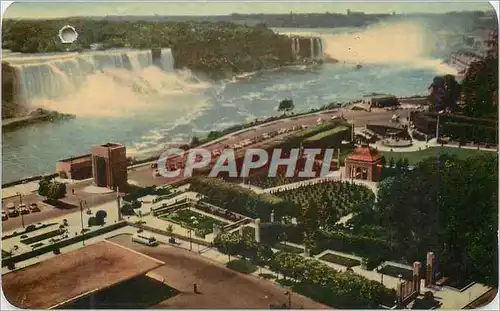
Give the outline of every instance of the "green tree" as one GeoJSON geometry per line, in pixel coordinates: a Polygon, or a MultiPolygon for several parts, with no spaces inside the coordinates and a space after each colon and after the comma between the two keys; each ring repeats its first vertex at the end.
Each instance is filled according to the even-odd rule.
{"type": "Polygon", "coordinates": [[[167,235],[171,236],[173,233],[173,225],[171,224],[169,224],[166,229],[167,235]]]}
{"type": "Polygon", "coordinates": [[[65,183],[53,182],[49,184],[48,189],[47,198],[49,199],[56,200],[62,198],[66,195],[66,191],[67,191],[65,183]]]}
{"type": "Polygon", "coordinates": [[[387,163],[387,161],[385,157],[386,156],[382,156],[381,158],[381,162],[382,168],[385,168],[387,163]]]}
{"type": "Polygon", "coordinates": [[[395,161],[393,157],[391,156],[390,160],[389,161],[389,167],[392,168],[395,166],[395,161]]]}
{"type": "Polygon", "coordinates": [[[190,144],[192,146],[190,147],[195,147],[199,145],[200,144],[200,140],[197,136],[193,136],[190,144]]]}
{"type": "Polygon", "coordinates": [[[408,169],[410,165],[408,158],[404,157],[406,158],[403,159],[402,166],[404,169],[408,169]]]}
{"type": "Polygon", "coordinates": [[[39,182],[38,194],[45,197],[48,197],[51,181],[49,178],[43,177],[39,182]]]}
{"type": "Polygon", "coordinates": [[[403,162],[402,158],[399,157],[396,163],[396,168],[399,169],[403,168],[403,162]]]}
{"type": "Polygon", "coordinates": [[[278,107],[278,111],[283,111],[288,112],[293,110],[294,109],[294,105],[293,100],[289,99],[285,99],[280,102],[278,107]]]}

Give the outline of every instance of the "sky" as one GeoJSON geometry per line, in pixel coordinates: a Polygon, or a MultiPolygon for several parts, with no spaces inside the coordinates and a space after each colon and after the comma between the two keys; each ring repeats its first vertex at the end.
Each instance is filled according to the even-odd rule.
{"type": "MultiPolygon", "coordinates": [[[[443,13],[453,11],[489,11],[494,9],[487,1],[438,2],[426,0],[414,1],[383,2],[355,1],[298,1],[294,0],[286,1],[258,1],[254,0],[238,1],[171,1],[167,2],[137,1],[124,2],[115,0],[106,2],[95,0],[88,0],[79,3],[54,0],[50,2],[37,2],[26,0],[13,3],[6,10],[3,18],[58,18],[72,16],[136,15],[225,15],[235,13],[247,14],[256,13],[288,13],[292,11],[296,13],[345,13],[347,9],[354,11],[363,11],[367,13],[390,13],[394,12],[398,14],[413,13],[443,13]]],[[[5,2],[2,1],[2,11],[5,10],[5,2]]]]}

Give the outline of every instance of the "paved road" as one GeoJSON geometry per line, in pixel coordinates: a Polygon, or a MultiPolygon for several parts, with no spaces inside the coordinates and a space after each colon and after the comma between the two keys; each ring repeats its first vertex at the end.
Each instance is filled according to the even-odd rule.
{"type": "MultiPolygon", "coordinates": [[[[33,223],[37,223],[41,222],[77,211],[79,204],[79,199],[86,201],[88,207],[96,206],[110,201],[116,199],[116,194],[112,193],[106,194],[94,194],[83,191],[86,187],[92,184],[92,181],[87,181],[77,184],[67,184],[67,196],[63,199],[66,203],[73,204],[76,208],[64,209],[55,208],[42,202],[45,198],[35,193],[22,196],[22,202],[28,205],[31,203],[37,203],[41,210],[40,212],[31,213],[26,215],[9,218],[8,220],[2,222],[2,231],[5,232],[18,228],[22,228],[23,218],[25,226],[33,223]],[[71,194],[73,189],[75,190],[75,195],[71,194]]],[[[20,203],[20,198],[17,196],[3,200],[2,201],[2,205],[4,206],[10,202],[13,202],[17,207],[20,203]]]]}
{"type": "MultiPolygon", "coordinates": [[[[214,143],[208,143],[203,147],[210,151],[218,149],[221,150],[227,145],[231,146],[233,144],[246,139],[251,139],[264,133],[276,131],[282,128],[286,128],[296,125],[304,125],[313,126],[317,124],[318,118],[321,118],[326,121],[335,115],[341,115],[349,121],[354,120],[356,127],[364,126],[371,122],[375,122],[388,123],[395,112],[388,111],[373,112],[359,111],[355,111],[347,109],[340,109],[336,110],[325,111],[309,115],[294,117],[260,125],[247,131],[229,136],[214,143]]],[[[85,192],[84,189],[88,186],[92,184],[92,181],[87,181],[76,184],[68,184],[67,198],[63,200],[78,207],[79,198],[85,201],[89,207],[101,204],[115,199],[115,194],[94,194],[85,192]],[[72,195],[72,189],[75,189],[75,196],[72,195]]],[[[135,182],[141,186],[162,185],[178,182],[186,178],[181,176],[173,178],[168,178],[161,176],[153,177],[153,170],[150,166],[150,163],[143,166],[133,168],[129,168],[128,175],[129,181],[135,182]]],[[[40,222],[69,213],[74,212],[75,209],[66,210],[56,209],[52,207],[43,208],[41,212],[25,215],[24,218],[25,225],[40,222]]],[[[21,216],[3,221],[2,231],[9,231],[21,226],[21,216]]],[[[23,196],[23,202],[27,203],[40,202],[44,199],[35,193],[23,196]]],[[[284,134],[271,139],[251,146],[253,148],[262,147],[281,137],[289,134],[284,134]]],[[[13,201],[17,206],[19,203],[19,196],[3,200],[3,205],[13,201]]],[[[400,110],[398,112],[403,119],[409,116],[409,110],[400,110]]]]}
{"type": "MultiPolygon", "coordinates": [[[[122,235],[110,239],[110,241],[152,257],[166,264],[150,272],[158,278],[163,279],[166,284],[180,290],[179,294],[156,305],[154,309],[188,309],[199,308],[222,309],[232,308],[259,309],[268,309],[270,304],[288,304],[288,299],[284,289],[271,282],[252,276],[241,274],[228,269],[221,264],[186,250],[165,245],[161,245],[153,248],[133,243],[129,235],[122,235]],[[201,293],[193,294],[193,286],[196,282],[201,293]]],[[[297,294],[292,294],[292,308],[319,309],[325,309],[329,307],[297,294]]]]}
{"type": "MultiPolygon", "coordinates": [[[[347,109],[340,109],[337,111],[327,111],[310,115],[295,117],[278,121],[271,124],[265,124],[215,143],[206,145],[204,148],[210,152],[217,149],[222,150],[226,144],[230,146],[233,144],[246,139],[251,139],[259,135],[295,125],[304,125],[313,126],[317,124],[318,117],[328,121],[333,115],[341,115],[349,121],[354,120],[355,127],[361,127],[373,122],[389,124],[394,112],[390,111],[371,112],[361,111],[355,111],[347,109]]],[[[144,186],[159,185],[177,182],[184,179],[182,177],[168,178],[161,176],[153,177],[153,171],[148,165],[129,170],[128,176],[130,180],[144,186]]],[[[253,148],[259,148],[281,137],[286,136],[285,134],[251,146],[253,148]]],[[[398,112],[401,118],[405,118],[409,116],[409,110],[400,110],[398,112]]]]}

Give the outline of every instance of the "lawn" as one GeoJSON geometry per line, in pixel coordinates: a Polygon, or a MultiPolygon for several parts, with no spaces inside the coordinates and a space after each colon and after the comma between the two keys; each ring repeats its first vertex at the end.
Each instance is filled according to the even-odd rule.
{"type": "Polygon", "coordinates": [[[11,256],[11,252],[5,251],[2,249],[2,258],[3,258],[11,256]]]}
{"type": "Polygon", "coordinates": [[[282,251],[291,253],[298,254],[304,253],[304,249],[293,246],[288,244],[282,243],[278,243],[273,246],[273,248],[274,248],[282,251]]]}
{"type": "Polygon", "coordinates": [[[399,274],[401,274],[403,279],[408,280],[412,280],[413,276],[413,271],[403,268],[395,266],[390,265],[386,265],[381,269],[381,273],[387,275],[397,278],[399,274]]]}
{"type": "Polygon", "coordinates": [[[485,151],[473,149],[458,148],[452,147],[431,147],[420,151],[410,152],[381,152],[389,164],[390,157],[394,158],[395,163],[400,159],[408,158],[410,164],[414,165],[421,161],[425,159],[433,156],[437,156],[439,153],[444,154],[455,155],[458,159],[463,159],[484,154],[492,154],[494,151],[485,151]]]}
{"type": "Polygon", "coordinates": [[[317,141],[333,135],[337,134],[341,132],[344,132],[349,130],[349,128],[345,126],[338,126],[340,127],[333,128],[333,129],[322,132],[319,133],[306,139],[305,141],[317,141]]]}
{"type": "Polygon", "coordinates": [[[223,226],[227,225],[228,223],[216,219],[208,216],[203,215],[194,211],[187,209],[183,209],[175,212],[171,214],[159,217],[161,219],[174,222],[183,225],[192,229],[197,230],[201,233],[208,234],[213,232],[213,225],[216,224],[223,226]],[[196,217],[198,224],[194,225],[193,226],[191,216],[196,217]]]}
{"type": "Polygon", "coordinates": [[[351,258],[338,255],[330,253],[329,253],[320,257],[319,259],[347,267],[351,267],[358,266],[361,264],[359,260],[356,260],[351,258]]]}

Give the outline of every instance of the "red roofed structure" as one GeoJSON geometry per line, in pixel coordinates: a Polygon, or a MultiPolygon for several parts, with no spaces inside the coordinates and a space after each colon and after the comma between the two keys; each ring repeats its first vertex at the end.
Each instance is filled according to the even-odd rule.
{"type": "Polygon", "coordinates": [[[363,145],[363,146],[356,148],[345,160],[346,177],[353,179],[358,179],[372,181],[378,181],[380,177],[381,167],[378,166],[381,162],[382,155],[375,149],[370,147],[367,145],[363,145]]]}

